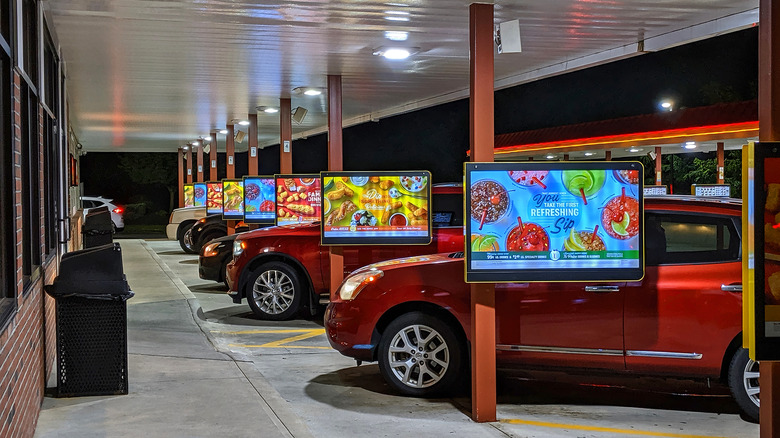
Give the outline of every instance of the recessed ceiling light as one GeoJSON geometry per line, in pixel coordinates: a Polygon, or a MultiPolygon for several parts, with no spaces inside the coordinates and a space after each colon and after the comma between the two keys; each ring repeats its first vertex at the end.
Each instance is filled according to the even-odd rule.
{"type": "Polygon", "coordinates": [[[227,129],[223,129],[218,132],[221,134],[228,134],[228,130],[227,129]]]}
{"type": "Polygon", "coordinates": [[[592,152],[585,152],[584,155],[587,156],[592,156],[595,154],[592,152]]]}
{"type": "Polygon", "coordinates": [[[696,142],[692,141],[690,141],[685,143],[684,148],[689,149],[694,149],[697,147],[696,142]]]}
{"type": "Polygon", "coordinates": [[[553,155],[547,155],[546,158],[549,159],[553,159],[556,157],[553,155]]]}
{"type": "Polygon", "coordinates": [[[193,141],[192,144],[194,146],[199,146],[200,144],[200,142],[198,141],[193,141]]]}
{"type": "Polygon", "coordinates": [[[407,11],[393,10],[389,10],[384,12],[386,13],[384,14],[391,15],[404,16],[408,16],[411,14],[407,11]]]}
{"type": "Polygon", "coordinates": [[[203,139],[206,141],[211,141],[212,139],[212,137],[211,136],[207,136],[203,139]]]}
{"type": "Polygon", "coordinates": [[[389,21],[396,21],[407,22],[409,21],[409,17],[405,16],[391,15],[389,16],[385,16],[384,18],[389,21]]]}
{"type": "Polygon", "coordinates": [[[404,31],[386,31],[385,33],[385,37],[390,40],[395,41],[406,41],[408,38],[408,32],[404,31]]]}
{"type": "Polygon", "coordinates": [[[279,110],[277,108],[269,107],[262,110],[266,113],[277,113],[279,110]]]}
{"type": "Polygon", "coordinates": [[[302,93],[308,96],[315,96],[320,95],[323,93],[319,90],[315,89],[308,89],[302,93]]]}
{"type": "Polygon", "coordinates": [[[629,152],[634,153],[636,153],[641,151],[641,149],[633,148],[629,149],[629,152]]]}
{"type": "Polygon", "coordinates": [[[239,121],[238,124],[242,126],[246,126],[249,125],[250,122],[246,120],[241,120],[243,121],[239,121]]]}
{"type": "Polygon", "coordinates": [[[376,49],[373,53],[373,55],[378,56],[382,56],[387,59],[396,60],[401,60],[407,58],[418,51],[419,51],[419,48],[413,47],[406,48],[398,47],[381,47],[376,49]]]}

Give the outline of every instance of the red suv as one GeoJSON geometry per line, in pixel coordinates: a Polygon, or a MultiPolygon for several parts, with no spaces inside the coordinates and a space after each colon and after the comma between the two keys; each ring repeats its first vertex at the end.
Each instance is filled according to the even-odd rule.
{"type": "MultiPolygon", "coordinates": [[[[227,265],[226,277],[229,288],[228,293],[236,304],[247,296],[250,308],[260,318],[270,320],[285,320],[294,317],[304,307],[308,307],[313,314],[319,302],[327,303],[329,298],[330,280],[329,248],[320,245],[320,223],[314,223],[271,227],[243,233],[236,237],[233,247],[233,260],[227,265]]],[[[463,225],[462,186],[458,184],[435,184],[431,187],[432,203],[433,241],[428,245],[378,246],[344,246],[343,251],[345,276],[360,267],[380,261],[409,256],[442,252],[463,251],[463,225]]]]}
{"type": "MultiPolygon", "coordinates": [[[[758,366],[741,347],[741,203],[737,200],[711,200],[673,196],[645,199],[646,274],[642,281],[615,283],[528,283],[496,284],[496,345],[499,367],[549,368],[556,367],[569,370],[598,369],[627,374],[648,374],[690,378],[718,378],[727,382],[737,403],[748,416],[757,419],[759,401],[758,366]]],[[[468,378],[470,323],[470,287],[464,281],[464,261],[462,253],[432,255],[395,260],[364,267],[345,279],[326,310],[325,321],[330,345],[343,354],[361,361],[378,361],[383,378],[402,393],[419,396],[450,391],[462,378],[468,378]]]]}

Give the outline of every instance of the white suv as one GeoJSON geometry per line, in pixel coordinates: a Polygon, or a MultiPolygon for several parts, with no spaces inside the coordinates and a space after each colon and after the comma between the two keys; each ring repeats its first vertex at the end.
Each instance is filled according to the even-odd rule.
{"type": "Polygon", "coordinates": [[[101,197],[96,197],[82,196],[80,198],[83,210],[83,216],[85,217],[90,210],[104,206],[107,207],[110,213],[113,226],[115,231],[121,231],[124,229],[123,214],[124,210],[123,208],[112,203],[112,199],[108,199],[101,197]]]}

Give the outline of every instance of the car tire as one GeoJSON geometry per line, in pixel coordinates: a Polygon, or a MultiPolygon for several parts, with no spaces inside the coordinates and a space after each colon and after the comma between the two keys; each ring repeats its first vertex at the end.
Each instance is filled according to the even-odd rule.
{"type": "Polygon", "coordinates": [[[752,420],[757,422],[759,418],[759,363],[750,359],[748,349],[740,348],[733,356],[729,366],[728,377],[728,384],[732,394],[739,407],[744,415],[752,420]]]}
{"type": "Polygon", "coordinates": [[[185,253],[192,254],[197,254],[197,251],[194,249],[191,236],[191,227],[185,231],[182,236],[179,240],[180,246],[185,253]]]}
{"type": "Polygon", "coordinates": [[[197,244],[194,248],[200,254],[200,250],[212,240],[222,237],[226,236],[226,233],[222,233],[217,231],[213,231],[206,234],[200,238],[197,244]]]}
{"type": "Polygon", "coordinates": [[[262,265],[253,272],[246,287],[246,297],[250,307],[256,316],[265,320],[279,321],[291,319],[299,312],[304,292],[296,270],[289,265],[281,262],[270,262],[262,265]]]}
{"type": "Polygon", "coordinates": [[[446,395],[455,391],[461,383],[461,377],[464,373],[465,347],[449,324],[434,316],[421,312],[411,312],[402,315],[390,323],[384,331],[379,344],[378,359],[380,370],[384,378],[390,385],[404,394],[421,397],[446,395]]]}

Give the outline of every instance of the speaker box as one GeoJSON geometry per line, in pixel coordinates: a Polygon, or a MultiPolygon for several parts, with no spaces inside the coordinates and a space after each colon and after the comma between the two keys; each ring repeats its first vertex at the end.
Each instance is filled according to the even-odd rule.
{"type": "Polygon", "coordinates": [[[308,111],[308,110],[302,107],[297,107],[293,109],[292,114],[292,120],[298,124],[302,123],[308,111]]]}
{"type": "Polygon", "coordinates": [[[500,23],[497,30],[496,40],[498,47],[498,53],[519,53],[522,51],[521,46],[519,19],[506,22],[500,23]]]}

